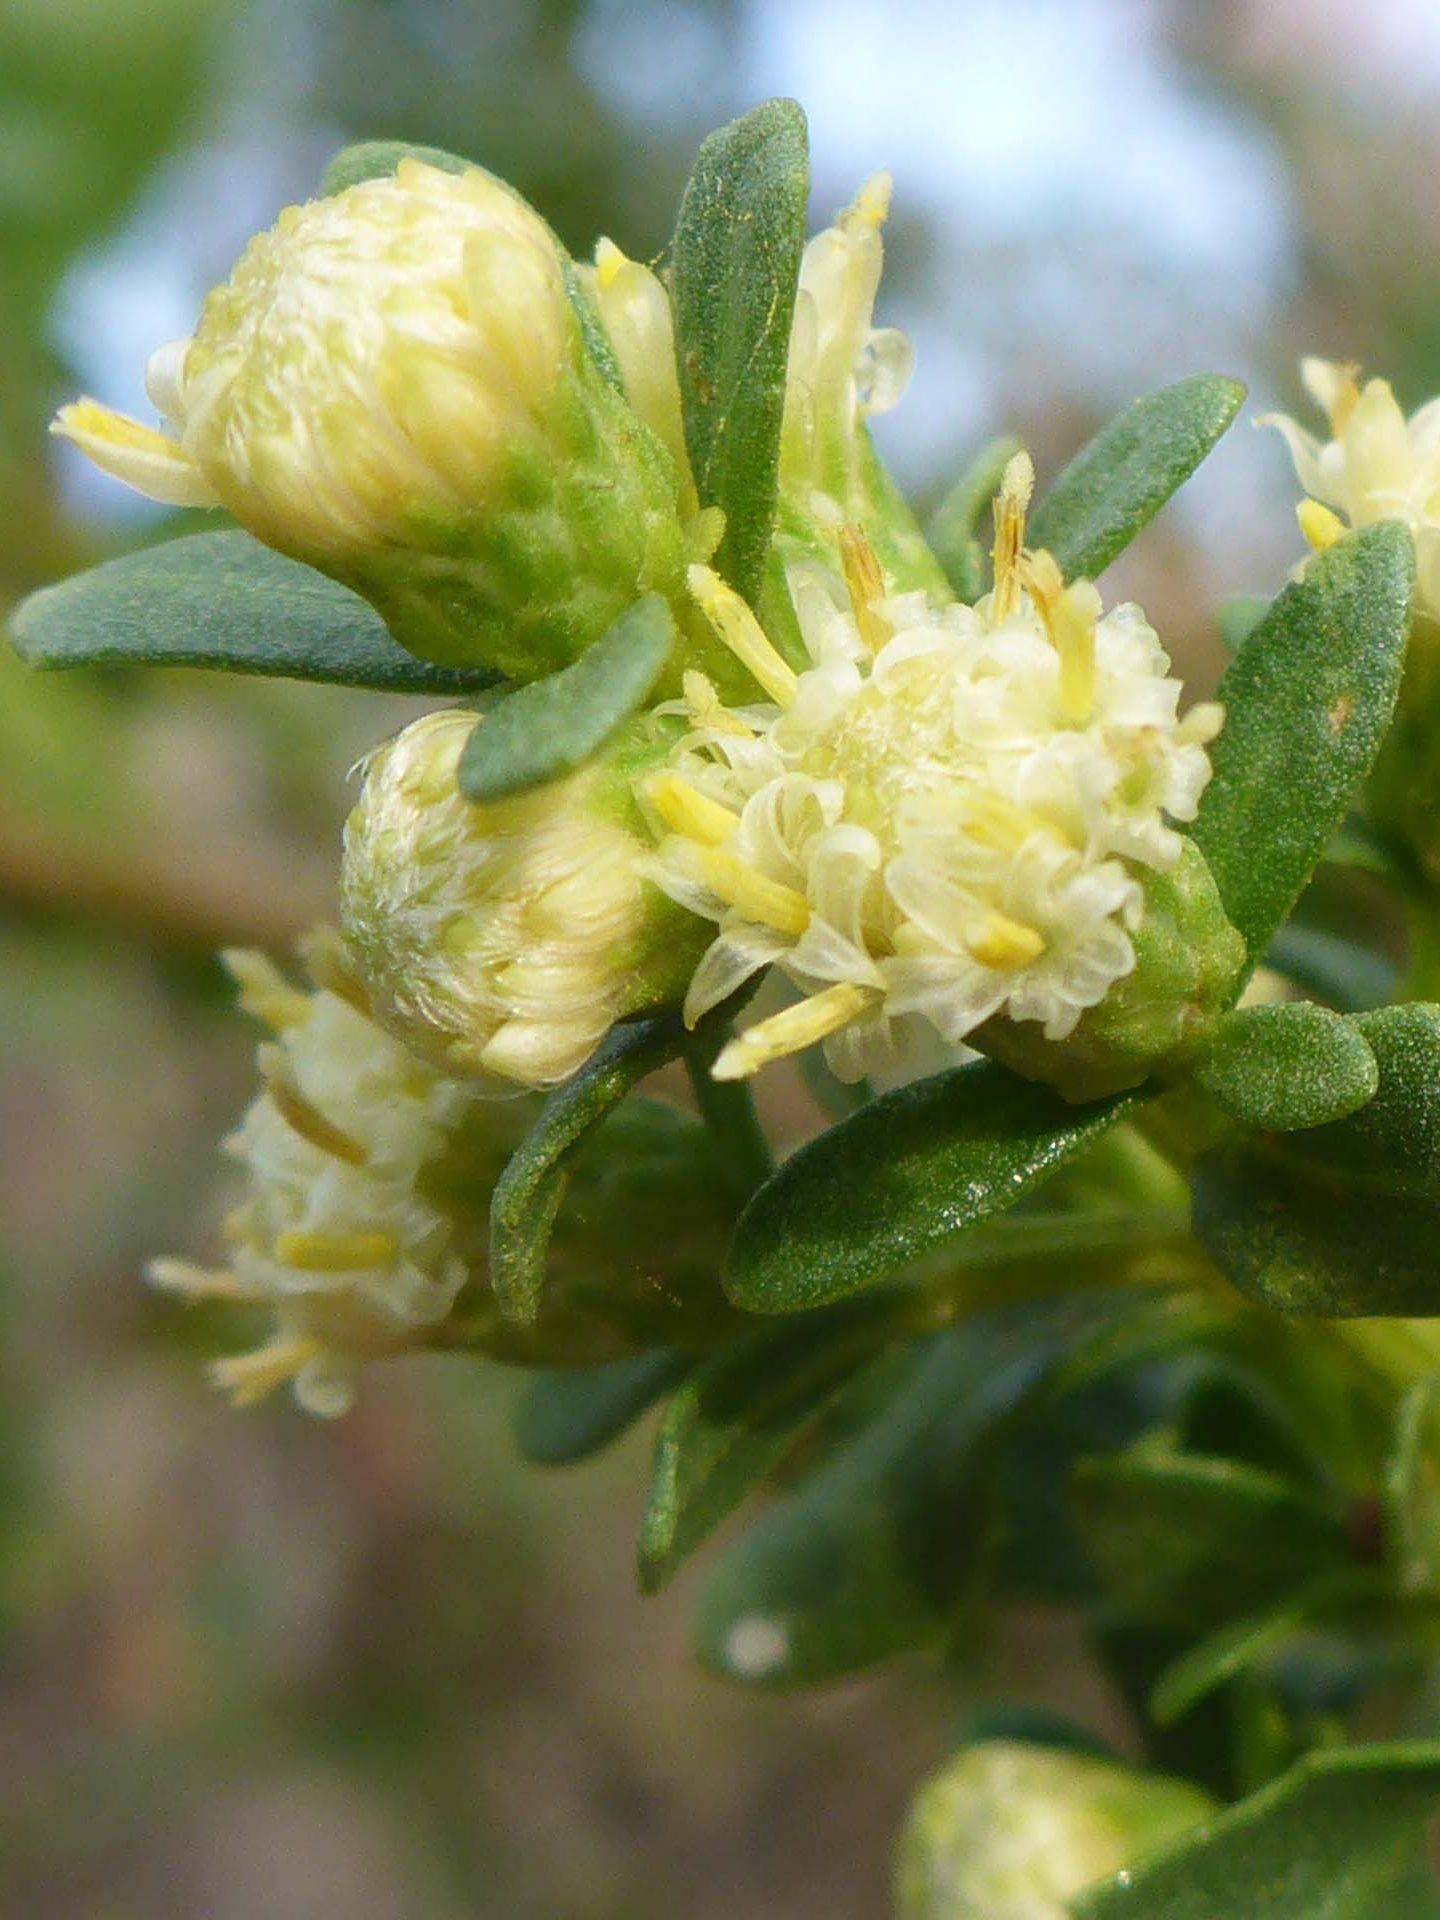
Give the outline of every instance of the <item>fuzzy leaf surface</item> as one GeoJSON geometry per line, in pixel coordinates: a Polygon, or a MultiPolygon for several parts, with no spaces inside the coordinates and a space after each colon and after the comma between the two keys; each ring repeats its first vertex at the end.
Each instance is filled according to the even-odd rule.
{"type": "Polygon", "coordinates": [[[570,666],[517,689],[493,708],[472,732],[460,759],[457,778],[462,791],[474,804],[488,803],[564,777],[585,764],[627,718],[642,706],[663,669],[676,634],[669,606],[659,594],[646,595],[570,666]]]}
{"type": "Polygon", "coordinates": [[[1021,1079],[994,1063],[982,1062],[930,1077],[874,1101],[803,1147],[756,1193],[738,1223],[726,1289],[739,1306],[758,1312],[795,1312],[842,1298],[896,1271],[954,1235],[1005,1210],[1128,1111],[1137,1097],[1123,1094],[1081,1108],[1068,1104],[1053,1089],[1021,1079]]]}
{"type": "Polygon", "coordinates": [[[1246,394],[1242,384],[1219,375],[1197,375],[1135,400],[1096,434],[1062,472],[1033,514],[1028,544],[1051,551],[1067,579],[1096,577],[1127,546],[1191,474],[1231,424],[1246,394]]]}
{"type": "Polygon", "coordinates": [[[199,667],[416,694],[461,695],[495,686],[502,677],[491,671],[445,669],[420,660],[401,648],[367,602],[326,575],[270,549],[240,530],[193,534],[111,560],[33,594],[12,614],[10,630],[17,653],[32,666],[49,669],[89,666],[199,667]]]}
{"type": "Polygon", "coordinates": [[[809,186],[808,143],[804,114],[794,101],[779,98],[765,103],[706,138],[684,195],[671,248],[671,282],[686,443],[701,502],[723,508],[727,526],[714,565],[736,590],[753,605],[760,595],[775,517],[788,345],[803,245],[809,186]]]}
{"type": "Polygon", "coordinates": [[[1305,1129],[1342,1119],[1365,1105],[1379,1089],[1379,1068],[1361,1027],[1337,1014],[1306,1002],[1239,1008],[1227,1017],[1216,1039],[1195,1069],[1195,1079],[1224,1111],[1247,1126],[1274,1131],[1305,1129]]]}
{"type": "Polygon", "coordinates": [[[1384,522],[1354,532],[1308,564],[1305,576],[1283,590],[1226,671],[1217,694],[1226,709],[1225,727],[1210,749],[1214,773],[1190,832],[1209,864],[1228,916],[1247,942],[1252,964],[1259,961],[1340,826],[1379,749],[1398,696],[1408,634],[1414,548],[1407,530],[1384,522]]]}

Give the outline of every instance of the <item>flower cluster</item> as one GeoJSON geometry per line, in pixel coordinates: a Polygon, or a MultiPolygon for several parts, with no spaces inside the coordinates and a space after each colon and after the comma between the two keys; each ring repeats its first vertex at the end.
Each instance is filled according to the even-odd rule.
{"type": "Polygon", "coordinates": [[[328,1417],[348,1410],[362,1365],[423,1343],[449,1313],[470,1271],[457,1239],[455,1216],[425,1197],[425,1172],[441,1159],[475,1103],[475,1090],[420,1061],[375,1024],[334,936],[313,938],[307,951],[315,983],[310,991],[294,986],[261,954],[245,951],[225,955],[245,1007],[274,1034],[257,1053],[264,1086],[223,1148],[246,1170],[247,1195],[225,1220],[226,1264],[215,1271],[167,1258],[151,1263],[151,1281],[191,1299],[217,1298],[269,1308],[275,1331],[257,1350],[217,1361],[212,1373],[239,1405],[254,1403],[288,1380],[305,1410],[328,1417]]]}
{"type": "Polygon", "coordinates": [[[686,1016],[695,1020],[764,966],[777,966],[809,997],[740,1037],[716,1065],[721,1076],[739,1077],[819,1039],[842,1080],[892,1071],[907,1025],[921,1019],[954,1048],[996,1015],[1037,1023],[1057,1042],[1136,965],[1132,935],[1144,906],[1136,868],[1167,869],[1180,857],[1181,839],[1169,822],[1191,820],[1210,772],[1206,746],[1221,721],[1213,705],[1178,718],[1179,687],[1156,635],[1133,605],[1106,613],[1089,583],[1064,584],[1051,557],[1023,549],[1030,462],[1018,455],[997,503],[996,587],[978,606],[936,606],[921,593],[888,595],[874,553],[853,529],[844,541],[843,594],[822,570],[796,565],[790,583],[812,665],[798,676],[784,663],[746,607],[707,570],[694,569],[694,588],[711,621],[771,697],[767,704],[740,710],[722,706],[698,675],[687,686],[688,733],[645,794],[666,834],[646,871],[675,899],[720,927],[688,990],[686,1016]]]}

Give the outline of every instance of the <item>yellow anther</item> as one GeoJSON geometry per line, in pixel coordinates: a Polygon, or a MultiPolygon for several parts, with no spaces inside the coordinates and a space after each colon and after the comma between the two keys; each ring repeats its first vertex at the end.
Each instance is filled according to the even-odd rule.
{"type": "Polygon", "coordinates": [[[844,580],[861,639],[872,654],[878,654],[892,636],[889,624],[878,610],[878,602],[884,598],[885,588],[881,565],[872,545],[860,528],[846,524],[840,529],[839,544],[844,580]]]}
{"type": "Polygon", "coordinates": [[[306,1272],[327,1273],[355,1272],[386,1268],[392,1263],[398,1251],[397,1243],[390,1234],[372,1231],[330,1232],[293,1230],[279,1233],[274,1240],[274,1257],[281,1264],[306,1272]]]}
{"type": "Polygon", "coordinates": [[[220,960],[239,989],[239,1004],[244,1011],[261,1020],[277,1034],[305,1023],[314,1011],[312,997],[289,983],[267,955],[255,950],[231,948],[221,952],[220,960]]]}
{"type": "Polygon", "coordinates": [[[874,1007],[882,997],[879,989],[845,982],[830,987],[752,1027],[732,1040],[721,1052],[711,1072],[716,1080],[735,1080],[747,1078],[774,1061],[800,1051],[828,1037],[874,1007]]]}
{"type": "Polygon", "coordinates": [[[617,245],[607,238],[601,237],[595,248],[595,266],[599,290],[604,293],[610,290],[628,262],[627,257],[617,245]]]}
{"type": "Polygon", "coordinates": [[[893,179],[888,170],[881,170],[868,178],[862,185],[852,203],[838,215],[837,225],[843,233],[877,231],[887,219],[893,194],[893,179]]]}
{"type": "Polygon", "coordinates": [[[1021,579],[1048,631],[1051,629],[1056,607],[1065,589],[1063,574],[1053,555],[1043,548],[1021,554],[1020,563],[1021,579]]]}
{"type": "Polygon", "coordinates": [[[750,672],[766,693],[783,708],[794,700],[797,676],[771,644],[746,602],[709,567],[696,564],[688,567],[687,578],[688,587],[718,636],[750,672]]]}
{"type": "Polygon", "coordinates": [[[1027,512],[1034,486],[1034,466],[1027,452],[1021,449],[1008,461],[994,505],[995,537],[992,553],[994,583],[991,604],[991,618],[998,625],[1015,612],[1021,588],[1020,568],[1023,551],[1027,512]]]}
{"type": "Polygon", "coordinates": [[[719,846],[727,840],[739,824],[739,816],[673,773],[659,773],[652,777],[645,787],[646,796],[666,825],[673,831],[708,846],[719,846]]]}
{"type": "Polygon", "coordinates": [[[714,732],[742,738],[754,738],[754,730],[747,722],[724,706],[716,688],[705,674],[694,669],[685,671],[682,678],[682,691],[694,725],[714,732]]]}
{"type": "Polygon", "coordinates": [[[993,791],[978,789],[962,798],[959,816],[966,832],[974,839],[1000,852],[1013,853],[1036,831],[1055,831],[1055,823],[993,791]]]}
{"type": "Polygon", "coordinates": [[[1219,735],[1224,725],[1227,710],[1221,702],[1200,702],[1193,706],[1176,725],[1175,738],[1182,745],[1207,745],[1219,735]]]}
{"type": "Polygon", "coordinates": [[[1299,503],[1296,510],[1297,518],[1303,535],[1314,551],[1323,552],[1342,538],[1347,529],[1340,517],[1329,507],[1312,498],[1306,498],[1299,503]]]}
{"type": "Polygon", "coordinates": [[[1358,364],[1328,362],[1312,356],[1302,360],[1301,372],[1304,385],[1328,416],[1332,432],[1337,437],[1342,433],[1361,396],[1358,364]]]}
{"type": "Polygon", "coordinates": [[[1092,716],[1096,686],[1096,628],[1103,610],[1098,590],[1088,581],[1077,581],[1065,589],[1055,607],[1050,630],[1060,661],[1059,696],[1063,716],[1074,725],[1084,725],[1092,716]]]}
{"type": "Polygon", "coordinates": [[[983,965],[1000,970],[1013,970],[1031,963],[1045,951],[1045,941],[1036,930],[992,909],[988,911],[979,930],[966,938],[966,946],[971,955],[983,965]]]}
{"type": "Polygon", "coordinates": [[[244,1407],[258,1403],[278,1387],[294,1377],[322,1352],[322,1342],[313,1338],[297,1336],[279,1339],[249,1353],[221,1359],[211,1364],[209,1372],[214,1383],[229,1394],[235,1407],[244,1407]]]}
{"type": "Polygon", "coordinates": [[[770,879],[734,855],[718,849],[710,849],[704,855],[702,869],[705,881],[718,896],[733,906],[745,917],[784,933],[798,936],[805,931],[811,916],[809,904],[803,894],[784,884],[770,879]]]}
{"type": "Polygon", "coordinates": [[[322,1115],[290,1080],[285,1055],[278,1047],[265,1046],[258,1050],[259,1065],[267,1083],[266,1090],[277,1111],[290,1127],[311,1145],[352,1166],[364,1166],[368,1156],[364,1146],[322,1115]]]}

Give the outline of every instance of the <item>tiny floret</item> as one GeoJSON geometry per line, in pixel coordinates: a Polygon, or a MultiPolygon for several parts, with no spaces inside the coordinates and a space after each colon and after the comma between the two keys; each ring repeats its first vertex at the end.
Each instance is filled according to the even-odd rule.
{"type": "Polygon", "coordinates": [[[1306,390],[1329,422],[1330,438],[1323,441],[1286,414],[1261,415],[1256,424],[1275,427],[1285,439],[1306,497],[1297,511],[1302,531],[1313,550],[1324,550],[1346,530],[1385,520],[1400,520],[1411,529],[1417,552],[1417,606],[1433,620],[1440,620],[1440,399],[1428,402],[1406,419],[1387,380],[1372,377],[1362,385],[1355,367],[1307,357],[1300,370],[1306,390]]]}
{"type": "Polygon", "coordinates": [[[841,1078],[888,1077],[924,1025],[957,1050],[994,1016],[1039,1024],[1047,1041],[1061,1041],[1137,962],[1132,938],[1144,908],[1143,872],[1171,870],[1183,845],[1173,823],[1192,820],[1211,769],[1206,748],[1221,722],[1214,706],[1178,715],[1180,688],[1157,636],[1134,605],[1105,612],[1092,585],[1064,582],[1049,555],[1024,550],[1024,510],[1032,474],[1023,455],[1012,465],[997,505],[996,588],[980,605],[935,607],[923,594],[878,595],[878,570],[851,528],[841,573],[797,564],[790,584],[812,665],[797,677],[779,656],[747,607],[703,569],[692,570],[692,586],[711,621],[770,698],[748,709],[723,708],[697,675],[686,684],[689,731],[645,793],[659,847],[646,869],[673,898],[716,924],[718,933],[691,982],[685,1012],[692,1022],[764,967],[776,965],[806,998],[741,1035],[716,1063],[718,1077],[738,1077],[819,1040],[841,1078]]]}

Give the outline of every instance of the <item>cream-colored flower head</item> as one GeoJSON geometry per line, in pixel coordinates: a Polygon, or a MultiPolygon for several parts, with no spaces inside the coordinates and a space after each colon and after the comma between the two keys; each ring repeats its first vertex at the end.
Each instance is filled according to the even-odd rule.
{"type": "Polygon", "coordinates": [[[195,337],[163,347],[151,360],[146,383],[167,428],[158,432],[85,400],[61,410],[55,426],[100,465],[154,498],[182,505],[223,504],[260,539],[343,580],[371,599],[405,645],[430,658],[462,664],[484,661],[522,679],[573,658],[647,588],[678,579],[687,551],[679,519],[681,484],[674,462],[592,363],[566,283],[567,264],[549,228],[515,192],[476,167],[456,174],[408,157],[393,174],[290,209],[249,244],[228,281],[209,296],[195,337]]]}
{"type": "Polygon", "coordinates": [[[589,1057],[616,1019],[655,998],[657,977],[667,977],[693,950],[685,920],[642,878],[637,865],[644,851],[624,779],[602,762],[563,780],[481,807],[467,802],[456,783],[459,759],[479,717],[449,709],[422,717],[368,759],[361,796],[347,824],[342,872],[343,919],[347,941],[379,1019],[411,1047],[450,1072],[519,1087],[549,1087],[571,1076],[589,1057]]]}
{"type": "Polygon", "coordinates": [[[1029,459],[1013,461],[997,510],[996,590],[977,606],[936,607],[921,593],[885,597],[875,556],[853,528],[843,537],[844,581],[801,564],[790,582],[812,667],[795,676],[741,602],[702,568],[693,577],[701,605],[771,698],[742,712],[723,708],[698,675],[686,686],[691,730],[644,792],[658,829],[668,830],[647,870],[672,897],[720,928],[691,984],[685,1011],[693,1021],[764,966],[777,965],[808,998],[739,1037],[717,1063],[717,1074],[733,1078],[823,1038],[832,1069],[845,1080],[890,1073],[916,1020],[957,1048],[993,1015],[1040,1023],[1047,1040],[1062,1040],[1136,963],[1131,937],[1144,907],[1139,870],[1172,868],[1183,844],[1170,822],[1192,819],[1210,771],[1206,746],[1221,718],[1212,706],[1178,717],[1179,687],[1155,633],[1133,605],[1105,613],[1089,583],[1063,584],[1049,555],[1022,552],[1029,459]]]}
{"type": "Polygon", "coordinates": [[[259,1349],[215,1363],[213,1375],[240,1405],[253,1403],[288,1381],[305,1410],[330,1417],[348,1410],[363,1365],[426,1343],[446,1317],[468,1275],[451,1216],[425,1196],[424,1175],[442,1157],[474,1102],[474,1091],[418,1059],[372,1021],[332,939],[312,942],[312,965],[327,985],[305,990],[291,985],[263,955],[244,951],[225,956],[247,1009],[265,1021],[276,1037],[258,1050],[265,1086],[223,1147],[246,1170],[247,1194],[225,1222],[226,1261],[217,1271],[167,1259],[152,1263],[150,1279],[191,1299],[219,1298],[266,1307],[274,1315],[274,1332],[259,1349]]]}
{"type": "Polygon", "coordinates": [[[1105,1759],[1015,1741],[993,1740],[963,1748],[916,1796],[897,1854],[895,1891],[898,1920],[1066,1920],[1074,1895],[1214,1813],[1214,1801],[1192,1783],[1144,1773],[1105,1759]]]}
{"type": "Polygon", "coordinates": [[[1302,530],[1314,549],[1324,550],[1346,529],[1392,519],[1403,521],[1414,535],[1417,554],[1417,607],[1433,619],[1440,619],[1440,399],[1430,401],[1406,419],[1387,380],[1375,378],[1360,385],[1355,368],[1308,357],[1301,365],[1302,383],[1329,421],[1331,438],[1323,442],[1286,414],[1261,415],[1256,424],[1276,427],[1286,439],[1300,483],[1307,496],[1298,510],[1302,530]]]}

